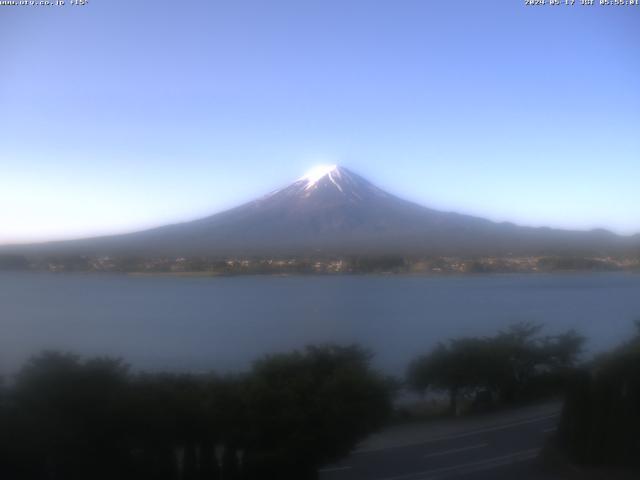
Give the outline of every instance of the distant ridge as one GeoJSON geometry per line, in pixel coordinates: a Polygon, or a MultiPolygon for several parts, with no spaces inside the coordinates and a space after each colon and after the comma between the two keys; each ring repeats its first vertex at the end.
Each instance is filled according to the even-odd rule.
{"type": "Polygon", "coordinates": [[[124,255],[151,256],[201,255],[221,257],[250,256],[393,254],[417,256],[434,255],[605,255],[639,250],[640,235],[629,237],[619,236],[605,230],[581,231],[523,227],[508,223],[498,223],[472,216],[438,211],[401,199],[382,190],[352,171],[340,166],[332,165],[317,168],[288,186],[238,207],[198,220],[127,234],[68,241],[1,247],[0,252],[27,254],[66,254],[96,256],[124,255]]]}

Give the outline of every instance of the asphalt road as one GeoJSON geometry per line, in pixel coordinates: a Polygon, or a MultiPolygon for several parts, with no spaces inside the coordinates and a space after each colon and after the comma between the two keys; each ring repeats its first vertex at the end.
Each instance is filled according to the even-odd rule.
{"type": "Polygon", "coordinates": [[[542,406],[486,416],[469,420],[459,419],[428,424],[391,429],[372,438],[345,460],[320,470],[320,480],[429,480],[455,478],[474,480],[487,479],[496,480],[505,479],[514,480],[544,479],[553,477],[540,470],[536,459],[546,439],[555,430],[559,415],[560,404],[548,404],[542,406]]]}

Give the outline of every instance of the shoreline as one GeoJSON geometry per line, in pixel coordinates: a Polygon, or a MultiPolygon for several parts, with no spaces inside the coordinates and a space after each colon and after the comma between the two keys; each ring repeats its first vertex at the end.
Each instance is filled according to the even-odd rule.
{"type": "Polygon", "coordinates": [[[160,272],[153,272],[135,271],[131,272],[117,271],[81,270],[56,271],[31,269],[23,270],[10,270],[0,270],[0,273],[33,273],[99,275],[114,275],[141,278],[165,277],[172,278],[221,278],[244,277],[341,277],[364,276],[397,277],[457,278],[509,276],[553,276],[573,275],[580,274],[625,274],[636,275],[640,274],[640,270],[631,269],[603,270],[578,269],[570,270],[528,271],[462,272],[334,272],[251,272],[229,273],[206,271],[160,272]]]}

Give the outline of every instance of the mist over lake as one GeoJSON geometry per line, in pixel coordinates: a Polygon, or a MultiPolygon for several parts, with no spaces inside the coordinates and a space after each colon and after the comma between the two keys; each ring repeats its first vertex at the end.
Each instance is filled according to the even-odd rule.
{"type": "Polygon", "coordinates": [[[574,328],[586,336],[589,353],[616,346],[633,332],[633,320],[640,317],[640,275],[611,273],[591,274],[456,276],[302,276],[282,277],[262,276],[189,278],[87,274],[1,273],[0,278],[0,370],[5,373],[18,367],[28,356],[44,349],[66,350],[85,355],[123,356],[136,369],[182,371],[234,371],[246,368],[259,355],[325,342],[358,343],[375,351],[375,365],[392,374],[401,374],[412,357],[449,338],[464,335],[489,335],[515,321],[528,320],[544,323],[548,334],[574,328]]]}

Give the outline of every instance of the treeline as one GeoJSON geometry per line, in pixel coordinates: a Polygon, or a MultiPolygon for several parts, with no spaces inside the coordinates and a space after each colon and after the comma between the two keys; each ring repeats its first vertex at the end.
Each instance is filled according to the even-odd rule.
{"type": "Polygon", "coordinates": [[[451,340],[447,343],[440,343],[430,352],[415,359],[410,365],[407,372],[407,383],[412,389],[423,393],[429,390],[446,393],[449,397],[449,409],[451,414],[460,414],[460,399],[471,399],[475,408],[491,407],[497,403],[506,404],[538,398],[551,394],[561,392],[577,366],[585,339],[573,330],[554,336],[541,336],[542,325],[524,322],[510,326],[507,330],[490,337],[470,337],[451,340]]]}
{"type": "Polygon", "coordinates": [[[5,270],[25,270],[29,268],[29,263],[26,257],[19,255],[0,255],[0,271],[5,270]]]}
{"type": "Polygon", "coordinates": [[[198,256],[182,257],[150,257],[126,255],[111,257],[92,257],[72,255],[41,256],[30,258],[18,255],[0,255],[0,270],[25,270],[63,272],[81,272],[148,273],[205,273],[223,275],[297,274],[340,273],[374,273],[387,272],[400,273],[409,271],[410,263],[401,256],[387,255],[353,255],[342,258],[323,256],[314,257],[268,258],[260,257],[238,258],[214,258],[198,256]]]}
{"type": "Polygon", "coordinates": [[[559,445],[573,463],[600,467],[622,467],[640,469],[640,441],[638,436],[640,432],[640,322],[637,322],[637,332],[633,338],[613,351],[602,355],[575,376],[568,390],[558,434],[559,445]]]}
{"type": "Polygon", "coordinates": [[[125,255],[110,257],[94,257],[70,255],[36,256],[28,258],[20,255],[0,255],[0,270],[24,270],[62,272],[174,273],[190,273],[216,275],[296,274],[385,273],[476,274],[575,271],[637,271],[640,267],[640,257],[606,258],[570,257],[489,257],[469,258],[447,257],[404,257],[400,255],[383,255],[369,254],[338,256],[319,255],[313,256],[226,258],[217,258],[201,256],[175,257],[153,257],[125,255]]]}
{"type": "Polygon", "coordinates": [[[622,270],[623,266],[612,261],[598,258],[576,257],[566,256],[568,257],[546,257],[539,259],[537,263],[540,270],[545,271],[603,271],[622,270]]]}
{"type": "Polygon", "coordinates": [[[381,425],[391,412],[392,384],[369,367],[371,355],[358,347],[321,346],[308,348],[302,352],[272,355],[257,361],[250,372],[244,375],[221,377],[215,375],[135,374],[120,360],[101,358],[82,360],[74,355],[48,352],[33,358],[24,366],[10,385],[5,385],[0,398],[0,478],[9,480],[78,479],[302,479],[316,478],[318,466],[345,456],[358,441],[381,425]]]}
{"type": "MultiPolygon", "coordinates": [[[[9,480],[74,479],[198,480],[206,478],[243,479],[316,479],[318,468],[348,454],[360,440],[383,425],[392,415],[395,390],[401,382],[384,377],[371,366],[372,354],[358,346],[324,345],[290,353],[269,355],[255,362],[249,372],[230,376],[132,372],[122,360],[107,358],[82,359],[71,354],[48,352],[31,358],[15,376],[0,383],[0,478],[9,480]]],[[[640,426],[640,337],[600,361],[590,371],[578,367],[584,339],[572,330],[556,335],[543,335],[541,325],[520,322],[492,336],[458,338],[438,345],[409,364],[404,384],[420,392],[449,396],[449,414],[459,415],[463,401],[478,408],[517,403],[564,392],[568,383],[571,387],[560,436],[571,455],[578,460],[631,461],[640,453],[634,435],[640,426]]]]}

